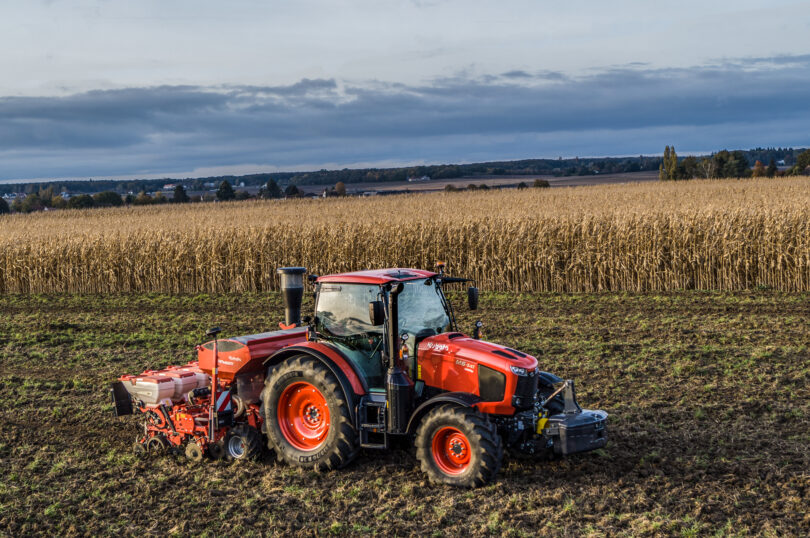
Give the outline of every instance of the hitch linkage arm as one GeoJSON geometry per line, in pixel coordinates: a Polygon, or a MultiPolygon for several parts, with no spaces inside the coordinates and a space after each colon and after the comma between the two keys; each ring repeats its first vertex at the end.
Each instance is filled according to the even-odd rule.
{"type": "Polygon", "coordinates": [[[564,414],[576,414],[582,412],[582,409],[576,401],[574,384],[574,380],[566,380],[547,398],[539,405],[542,407],[546,407],[558,394],[563,393],[564,403],[564,414]]]}

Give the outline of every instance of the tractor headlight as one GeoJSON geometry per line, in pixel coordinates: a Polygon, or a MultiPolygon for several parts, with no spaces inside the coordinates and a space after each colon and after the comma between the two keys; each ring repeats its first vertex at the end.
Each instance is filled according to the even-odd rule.
{"type": "Polygon", "coordinates": [[[527,372],[525,368],[514,366],[510,366],[510,369],[513,374],[520,376],[526,376],[527,372]]]}

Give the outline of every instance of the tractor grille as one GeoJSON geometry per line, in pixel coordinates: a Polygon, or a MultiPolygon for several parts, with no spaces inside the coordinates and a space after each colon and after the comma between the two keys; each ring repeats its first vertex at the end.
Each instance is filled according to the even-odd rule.
{"type": "Polygon", "coordinates": [[[538,375],[535,369],[525,376],[518,376],[518,379],[514,396],[511,404],[517,409],[528,409],[534,406],[537,391],[538,381],[538,375]]]}

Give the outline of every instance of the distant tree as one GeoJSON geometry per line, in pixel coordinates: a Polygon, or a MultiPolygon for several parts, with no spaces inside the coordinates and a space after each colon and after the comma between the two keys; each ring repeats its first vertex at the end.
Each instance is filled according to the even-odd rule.
{"type": "Polygon", "coordinates": [[[677,175],[678,179],[691,179],[700,175],[698,168],[698,161],[696,157],[692,156],[687,156],[678,164],[677,169],[678,170],[677,175]]]}
{"type": "Polygon", "coordinates": [[[158,191],[153,198],[153,203],[158,204],[163,204],[168,202],[168,200],[164,193],[160,191],[158,191]]]}
{"type": "Polygon", "coordinates": [[[549,182],[547,180],[541,179],[535,179],[533,183],[533,187],[536,188],[549,188],[550,186],[549,182]]]}
{"type": "Polygon", "coordinates": [[[39,189],[38,196],[42,203],[45,207],[49,207],[52,199],[54,195],[54,190],[53,186],[49,186],[43,189],[39,189]]]}
{"type": "Polygon", "coordinates": [[[243,190],[236,191],[235,198],[237,200],[247,200],[251,198],[251,196],[248,192],[243,190]]]}
{"type": "Polygon", "coordinates": [[[727,158],[722,167],[722,177],[731,178],[738,178],[750,175],[750,171],[748,166],[748,162],[745,155],[742,151],[736,150],[730,153],[725,151],[727,158]]]}
{"type": "Polygon", "coordinates": [[[796,163],[793,168],[794,172],[798,174],[807,174],[807,168],[810,167],[810,149],[808,149],[799,154],[796,159],[796,163]]]}
{"type": "Polygon", "coordinates": [[[346,187],[344,183],[345,182],[340,181],[336,183],[334,190],[336,195],[339,196],[345,196],[346,194],[346,187]]]}
{"type": "Polygon", "coordinates": [[[471,183],[467,185],[467,190],[472,190],[470,191],[477,190],[477,185],[471,183]]]}
{"type": "Polygon", "coordinates": [[[766,175],[771,178],[775,176],[778,171],[778,168],[776,164],[775,159],[771,158],[768,166],[766,170],[766,175]]]}
{"type": "Polygon", "coordinates": [[[232,200],[236,197],[233,189],[230,183],[226,180],[221,182],[216,193],[217,200],[224,201],[232,200]]]}
{"type": "Polygon", "coordinates": [[[144,191],[141,191],[138,195],[133,201],[133,205],[149,205],[153,203],[153,198],[144,191]]]}
{"type": "Polygon", "coordinates": [[[444,189],[447,192],[456,192],[459,190],[455,185],[451,184],[447,184],[444,189]]]}
{"type": "Polygon", "coordinates": [[[301,192],[297,187],[296,185],[292,184],[290,184],[284,191],[285,196],[290,197],[295,197],[300,196],[301,192]]]}
{"type": "Polygon", "coordinates": [[[674,180],[679,179],[678,174],[678,158],[674,146],[665,146],[665,149],[662,163],[659,167],[659,180],[674,180]]]}
{"type": "Polygon", "coordinates": [[[264,196],[268,198],[280,198],[283,196],[283,192],[274,179],[269,179],[264,188],[264,196]]]}
{"type": "Polygon", "coordinates": [[[188,203],[190,200],[183,185],[179,184],[175,186],[172,202],[175,203],[188,203]]]}
{"type": "Polygon", "coordinates": [[[524,189],[528,188],[528,185],[524,182],[519,182],[517,186],[518,189],[524,189]]]}
{"type": "Polygon", "coordinates": [[[766,176],[767,172],[765,167],[761,161],[756,160],[754,166],[752,170],[752,177],[762,177],[766,176]]]}
{"type": "Polygon", "coordinates": [[[716,177],[716,164],[714,160],[710,158],[703,158],[697,165],[698,176],[704,178],[708,179],[716,177]]]}
{"type": "Polygon", "coordinates": [[[97,206],[121,206],[123,203],[121,196],[115,192],[111,191],[103,191],[93,195],[94,204],[97,206]]]}
{"type": "Polygon", "coordinates": [[[0,214],[5,214],[10,213],[10,208],[6,200],[2,198],[0,198],[0,214]]]}
{"type": "Polygon", "coordinates": [[[135,199],[135,197],[130,193],[129,193],[125,196],[124,200],[125,204],[130,205],[134,203],[135,199]]]}
{"type": "Polygon", "coordinates": [[[55,209],[63,209],[67,207],[67,201],[59,195],[52,196],[49,206],[55,209]]]}
{"type": "Polygon", "coordinates": [[[89,195],[85,194],[81,194],[76,196],[71,197],[68,201],[68,208],[75,209],[83,209],[92,208],[95,204],[93,197],[89,195]]]}
{"type": "Polygon", "coordinates": [[[663,160],[659,167],[659,180],[665,180],[669,179],[666,170],[666,166],[669,161],[670,151],[669,146],[666,144],[665,149],[663,156],[663,160]]]}

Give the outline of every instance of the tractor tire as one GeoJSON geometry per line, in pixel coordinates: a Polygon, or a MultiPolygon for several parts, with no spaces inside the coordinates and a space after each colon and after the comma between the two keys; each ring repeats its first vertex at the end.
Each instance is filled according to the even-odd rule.
{"type": "Polygon", "coordinates": [[[210,457],[215,460],[219,460],[225,457],[225,448],[221,442],[216,442],[218,443],[213,443],[208,445],[208,449],[207,450],[210,457]]]}
{"type": "Polygon", "coordinates": [[[239,424],[230,430],[224,444],[227,457],[235,461],[257,460],[261,457],[262,451],[262,443],[261,434],[254,428],[246,424],[239,424]]]}
{"type": "Polygon", "coordinates": [[[417,457],[421,463],[421,468],[428,476],[431,482],[463,487],[479,487],[493,480],[501,467],[504,451],[502,441],[494,425],[484,416],[474,409],[448,405],[442,405],[431,410],[423,419],[418,427],[415,442],[417,457]]]}
{"type": "Polygon", "coordinates": [[[201,447],[197,443],[192,441],[187,444],[185,451],[185,455],[188,460],[194,463],[198,463],[202,461],[204,456],[204,453],[201,447]]]}
{"type": "Polygon", "coordinates": [[[359,437],[352,420],[351,413],[353,402],[348,401],[336,376],[321,362],[307,355],[300,355],[288,359],[273,369],[263,393],[264,422],[269,446],[274,449],[279,459],[290,464],[319,471],[341,468],[351,462],[359,452],[359,437]]]}

